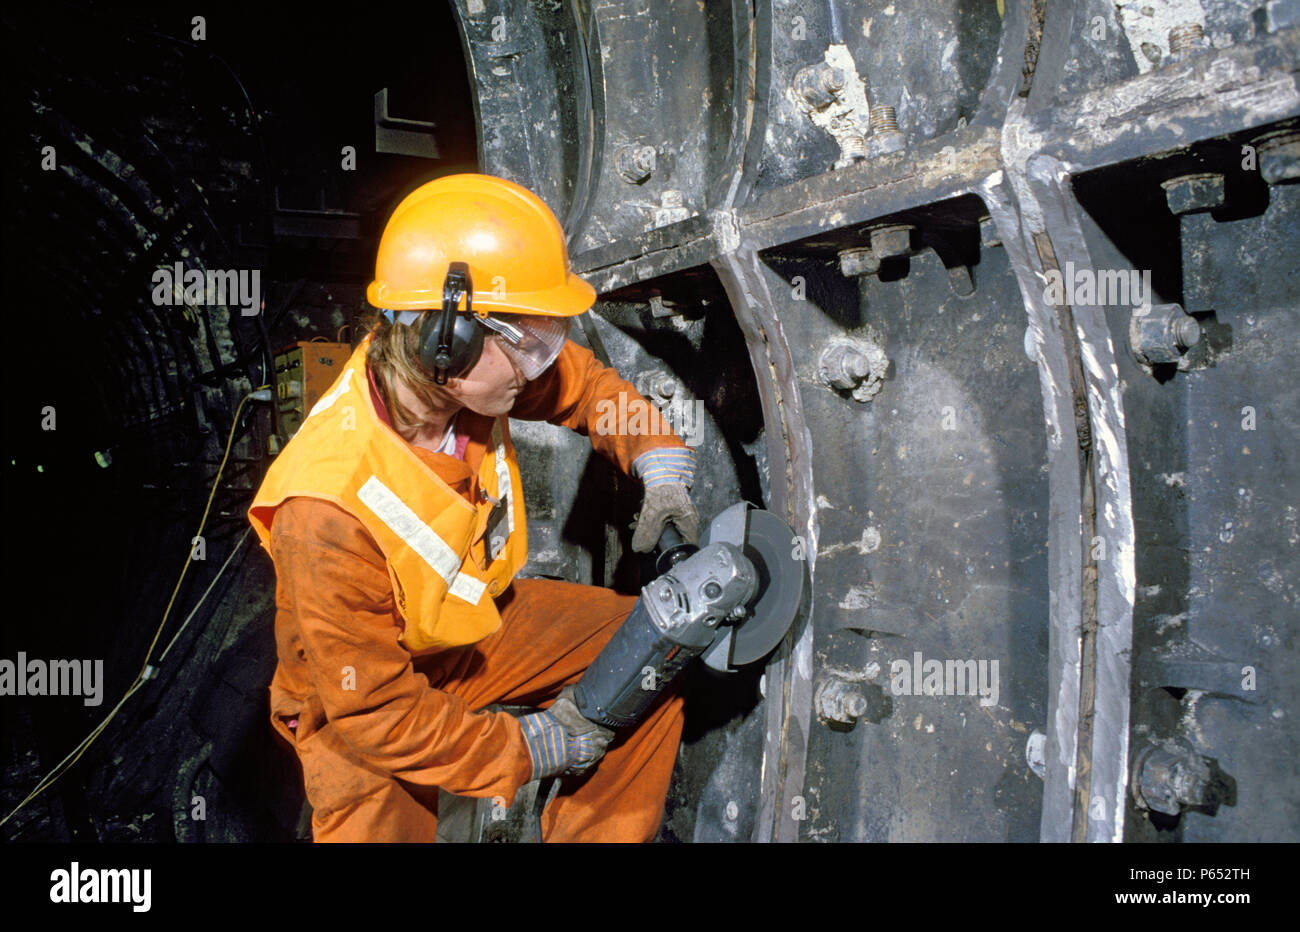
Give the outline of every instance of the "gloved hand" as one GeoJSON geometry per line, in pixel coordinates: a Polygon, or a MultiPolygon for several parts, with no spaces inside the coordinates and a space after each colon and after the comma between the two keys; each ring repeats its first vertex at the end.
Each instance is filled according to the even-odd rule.
{"type": "Polygon", "coordinates": [[[573,687],[566,687],[551,707],[546,710],[519,718],[533,765],[532,780],[561,773],[585,774],[602,756],[615,733],[583,719],[572,699],[573,687]]]}
{"type": "Polygon", "coordinates": [[[603,756],[609,744],[615,736],[614,732],[584,718],[574,702],[574,686],[566,686],[555,701],[546,711],[563,726],[567,734],[570,763],[567,773],[582,774],[592,768],[603,756]]]}
{"type": "Polygon", "coordinates": [[[673,482],[653,485],[646,488],[641,510],[632,541],[633,550],[640,553],[650,552],[656,544],[670,519],[686,540],[692,544],[698,543],[700,518],[690,499],[686,484],[673,482]]]}

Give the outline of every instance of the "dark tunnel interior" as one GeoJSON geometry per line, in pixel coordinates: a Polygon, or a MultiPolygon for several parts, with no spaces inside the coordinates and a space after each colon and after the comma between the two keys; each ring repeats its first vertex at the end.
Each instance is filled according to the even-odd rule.
{"type": "MultiPolygon", "coordinates": [[[[66,698],[42,704],[29,717],[4,704],[4,800],[10,809],[45,771],[35,764],[58,761],[111,709],[135,677],[170,599],[175,601],[158,647],[166,646],[245,530],[244,510],[271,452],[272,406],[240,400],[249,389],[266,384],[270,355],[294,340],[345,340],[366,328],[363,288],[373,273],[373,245],[393,204],[429,175],[477,170],[475,115],[451,8],[438,3],[378,16],[362,7],[339,8],[326,17],[309,5],[226,4],[198,40],[190,17],[171,4],[50,3],[10,6],[4,12],[9,137],[3,234],[5,275],[31,341],[5,369],[6,387],[43,418],[13,412],[6,433],[5,515],[23,534],[8,560],[15,596],[4,631],[4,655],[105,657],[101,706],[66,698]],[[139,285],[168,257],[193,266],[263,269],[264,315],[243,315],[205,306],[157,306],[139,285]],[[437,158],[374,151],[374,95],[383,88],[390,117],[435,125],[437,158]],[[206,561],[188,561],[217,466],[232,436],[229,459],[203,533],[206,561]],[[193,569],[174,594],[175,579],[187,562],[193,569]],[[337,170],[349,157],[365,170],[337,170]]],[[[127,705],[68,778],[4,832],[10,838],[57,840],[172,837],[168,800],[131,800],[123,810],[145,814],[119,823],[102,809],[89,775],[109,773],[131,790],[154,796],[167,788],[143,775],[175,763],[132,759],[162,745],[133,739],[161,710],[127,705]]],[[[232,604],[224,626],[205,617],[240,573],[228,573],[175,646],[188,670],[166,695],[211,692],[206,712],[193,703],[169,711],[200,733],[242,728],[219,719],[260,711],[274,653],[264,603],[232,604]],[[222,650],[222,627],[243,652],[218,679],[199,676],[203,653],[222,650]]],[[[226,837],[294,838],[300,800],[288,799],[282,809],[226,837]]],[[[296,761],[263,742],[275,771],[292,786],[296,761]]],[[[195,786],[211,778],[211,763],[197,762],[195,786]]]]}

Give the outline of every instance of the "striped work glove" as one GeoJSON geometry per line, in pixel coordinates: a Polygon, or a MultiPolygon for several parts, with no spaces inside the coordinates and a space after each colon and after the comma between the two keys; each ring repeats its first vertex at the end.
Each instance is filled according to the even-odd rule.
{"type": "Polygon", "coordinates": [[[695,452],[687,447],[670,447],[651,450],[640,455],[633,463],[633,473],[642,479],[645,489],[642,506],[632,541],[632,550],[642,553],[650,552],[658,542],[670,519],[685,539],[691,543],[698,543],[700,521],[698,513],[690,500],[689,487],[693,482],[695,466],[695,452]]]}
{"type": "Polygon", "coordinates": [[[573,687],[566,687],[549,709],[519,718],[533,765],[532,779],[538,779],[560,773],[583,774],[600,760],[613,737],[614,733],[583,718],[572,701],[573,687]]]}

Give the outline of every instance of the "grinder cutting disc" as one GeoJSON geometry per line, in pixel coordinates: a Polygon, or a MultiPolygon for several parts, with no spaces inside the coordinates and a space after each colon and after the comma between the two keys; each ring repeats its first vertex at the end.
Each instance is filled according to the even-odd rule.
{"type": "Polygon", "coordinates": [[[742,501],[719,514],[706,531],[701,544],[725,541],[735,544],[754,565],[759,575],[758,595],[747,606],[747,617],[724,633],[704,652],[704,662],[713,669],[726,672],[762,659],[778,645],[795,619],[803,597],[806,566],[793,531],[780,517],[769,511],[752,508],[742,501]]]}

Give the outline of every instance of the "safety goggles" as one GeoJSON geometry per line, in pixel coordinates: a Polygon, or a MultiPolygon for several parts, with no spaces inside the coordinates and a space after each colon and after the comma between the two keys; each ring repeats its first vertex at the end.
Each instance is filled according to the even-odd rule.
{"type": "Polygon", "coordinates": [[[533,380],[545,372],[558,356],[564,345],[569,331],[570,319],[566,317],[550,317],[516,314],[496,314],[474,319],[499,336],[498,344],[507,357],[516,364],[528,380],[533,380]]]}
{"type": "MultiPolygon", "coordinates": [[[[472,315],[474,320],[500,337],[498,344],[507,357],[513,361],[530,381],[538,377],[552,365],[565,344],[570,329],[570,318],[502,313],[483,317],[472,315]]],[[[416,324],[423,311],[393,311],[385,309],[381,312],[392,322],[410,325],[416,324]]]]}

